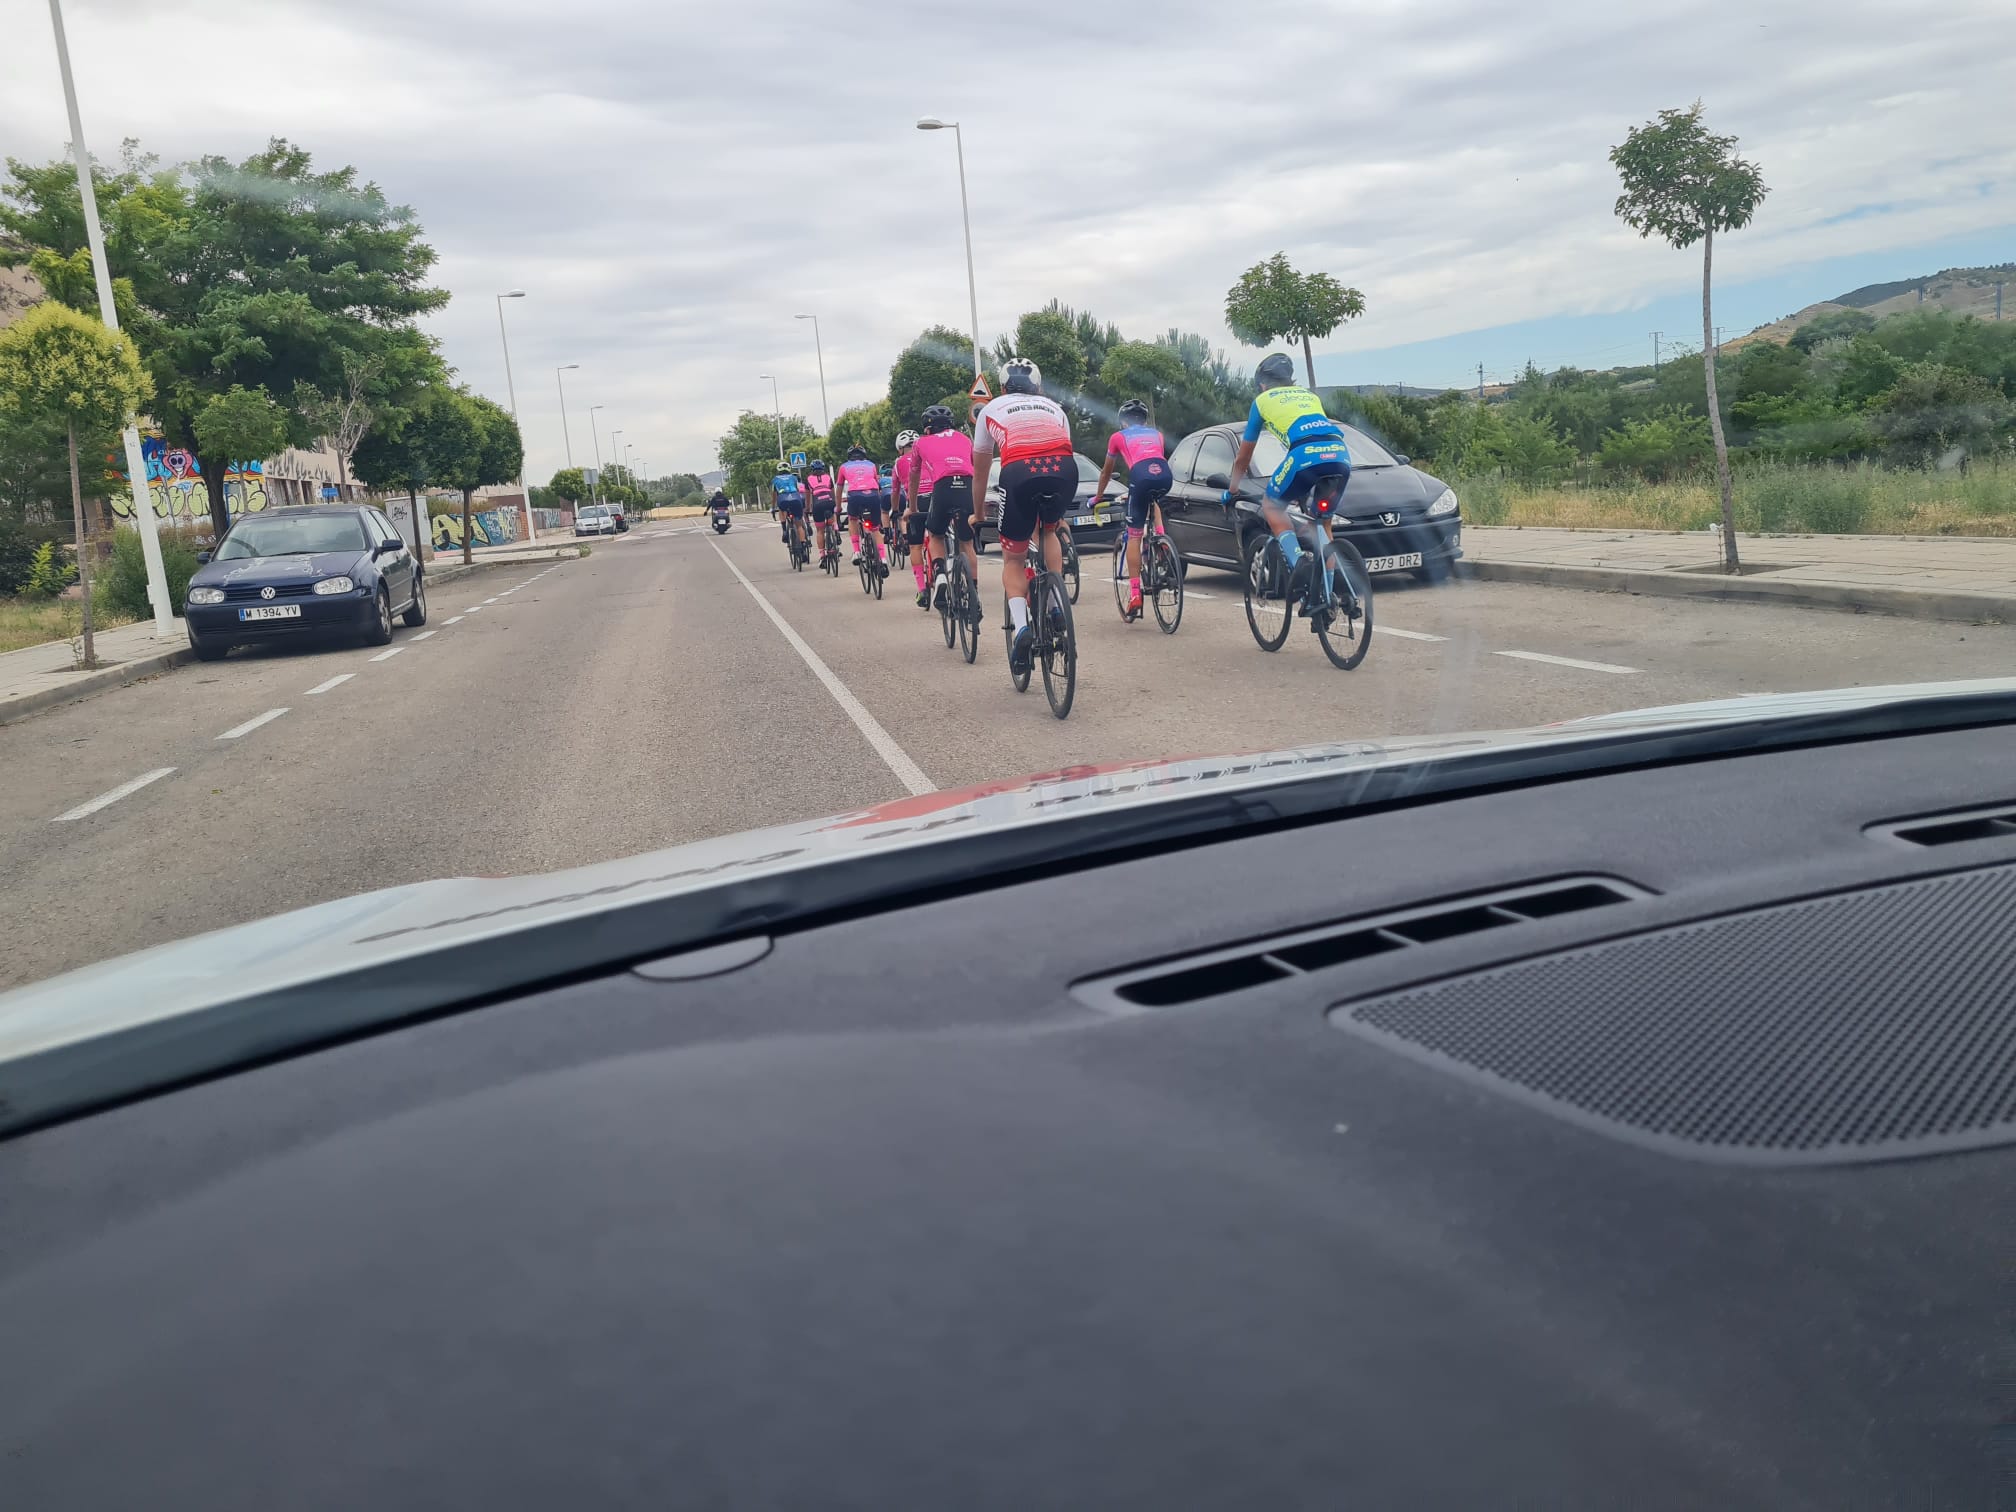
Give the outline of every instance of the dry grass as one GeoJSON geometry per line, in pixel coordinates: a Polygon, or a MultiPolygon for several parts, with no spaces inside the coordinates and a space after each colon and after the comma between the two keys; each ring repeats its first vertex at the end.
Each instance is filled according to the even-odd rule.
{"type": "MultiPolygon", "coordinates": [[[[48,642],[68,640],[80,633],[81,605],[77,600],[46,600],[0,599],[0,653],[48,642]]],[[[102,631],[133,622],[133,616],[101,608],[94,615],[94,630],[102,631]]]]}

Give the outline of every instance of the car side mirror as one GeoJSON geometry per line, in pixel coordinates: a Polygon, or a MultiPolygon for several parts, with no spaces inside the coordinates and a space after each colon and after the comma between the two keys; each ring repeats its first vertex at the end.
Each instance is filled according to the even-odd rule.
{"type": "Polygon", "coordinates": [[[1402,453],[1395,453],[1395,460],[1396,464],[1404,466],[1409,464],[1412,461],[1409,455],[1402,453]]]}
{"type": "Polygon", "coordinates": [[[1205,477],[1205,486],[1222,490],[1230,490],[1230,481],[1228,475],[1221,472],[1215,472],[1205,477]]]}
{"type": "Polygon", "coordinates": [[[209,550],[199,550],[195,555],[195,560],[200,564],[206,564],[212,560],[212,552],[209,550]]]}
{"type": "Polygon", "coordinates": [[[403,549],[403,541],[394,540],[392,541],[380,541],[374,548],[373,556],[394,554],[403,549]]]}

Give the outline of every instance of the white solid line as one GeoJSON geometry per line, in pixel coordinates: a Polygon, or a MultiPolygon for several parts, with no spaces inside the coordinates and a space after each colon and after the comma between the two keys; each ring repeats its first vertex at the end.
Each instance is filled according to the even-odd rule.
{"type": "Polygon", "coordinates": [[[437,633],[434,629],[429,629],[420,632],[412,636],[410,640],[415,643],[422,641],[437,633]]]}
{"type": "Polygon", "coordinates": [[[307,691],[307,696],[312,696],[324,693],[351,679],[355,674],[345,673],[333,676],[307,691]]]}
{"type": "Polygon", "coordinates": [[[911,795],[922,795],[936,791],[935,785],[743,573],[719,546],[708,542],[833,697],[911,795]]]}
{"type": "Polygon", "coordinates": [[[1519,650],[1501,650],[1494,653],[1503,656],[1555,665],[1616,675],[1636,675],[1640,669],[1624,666],[1562,657],[1548,654],[1519,650]]]}
{"type": "Polygon", "coordinates": [[[1387,635],[1424,642],[1444,642],[1448,638],[1437,635],[1406,630],[1379,624],[1375,629],[1376,635],[1387,635]]]}
{"type": "Polygon", "coordinates": [[[372,662],[381,662],[399,654],[406,648],[402,646],[395,646],[379,653],[368,659],[372,662]]]}
{"type": "Polygon", "coordinates": [[[450,626],[461,621],[464,616],[458,615],[447,620],[444,625],[450,626]]]}
{"type": "Polygon", "coordinates": [[[62,822],[78,820],[95,812],[172,773],[176,768],[166,767],[150,771],[56,817],[52,822],[62,822]]]}
{"type": "Polygon", "coordinates": [[[241,737],[288,712],[288,708],[282,707],[269,710],[215,737],[221,740],[233,740],[241,737]]]}

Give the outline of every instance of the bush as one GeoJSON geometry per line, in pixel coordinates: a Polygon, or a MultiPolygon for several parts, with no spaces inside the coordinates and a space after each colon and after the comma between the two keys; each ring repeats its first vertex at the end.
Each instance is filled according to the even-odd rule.
{"type": "Polygon", "coordinates": [[[38,543],[18,522],[0,519],[0,595],[10,595],[22,591],[33,567],[38,543]]]}
{"type": "Polygon", "coordinates": [[[35,599],[55,598],[76,579],[76,570],[68,556],[61,552],[54,542],[45,540],[34,549],[26,573],[17,590],[21,597],[35,599]]]}
{"type": "MultiPolygon", "coordinates": [[[[120,611],[137,619],[150,617],[152,610],[148,600],[143,544],[137,527],[121,527],[114,532],[110,557],[94,575],[95,604],[109,610],[120,611]]],[[[163,529],[159,532],[163,566],[175,614],[181,614],[190,579],[197,569],[195,532],[163,529]]]]}

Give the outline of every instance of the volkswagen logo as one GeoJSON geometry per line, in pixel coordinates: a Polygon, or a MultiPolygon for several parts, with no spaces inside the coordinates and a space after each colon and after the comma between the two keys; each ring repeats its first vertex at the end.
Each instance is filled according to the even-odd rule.
{"type": "Polygon", "coordinates": [[[1383,512],[1380,516],[1382,524],[1388,527],[1396,527],[1400,522],[1400,516],[1393,512],[1383,512]]]}
{"type": "Polygon", "coordinates": [[[275,588],[271,586],[266,586],[261,591],[261,598],[270,600],[275,597],[276,592],[275,588]]]}

